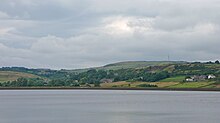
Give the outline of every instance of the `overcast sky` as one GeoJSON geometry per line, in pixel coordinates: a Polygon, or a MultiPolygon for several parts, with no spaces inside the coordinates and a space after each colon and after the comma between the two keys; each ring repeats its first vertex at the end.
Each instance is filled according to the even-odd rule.
{"type": "Polygon", "coordinates": [[[167,60],[168,53],[171,60],[198,61],[207,61],[220,59],[220,0],[129,0],[1,0],[0,5],[0,66],[21,66],[33,68],[71,69],[98,66],[120,61],[161,60],[167,60]]]}

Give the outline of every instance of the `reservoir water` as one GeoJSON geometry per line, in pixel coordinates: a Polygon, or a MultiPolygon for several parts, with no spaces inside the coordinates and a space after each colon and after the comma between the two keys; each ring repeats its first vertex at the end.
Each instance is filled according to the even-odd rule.
{"type": "Polygon", "coordinates": [[[220,92],[195,92],[189,91],[185,92],[179,91],[145,91],[123,90],[51,90],[37,90],[31,91],[26,90],[12,91],[6,90],[8,91],[0,91],[0,123],[220,123],[220,92]]]}

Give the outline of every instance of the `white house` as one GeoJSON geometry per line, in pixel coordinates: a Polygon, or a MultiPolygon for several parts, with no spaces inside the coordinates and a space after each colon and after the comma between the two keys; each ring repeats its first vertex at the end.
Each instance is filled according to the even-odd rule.
{"type": "Polygon", "coordinates": [[[208,79],[215,79],[217,77],[213,75],[208,75],[208,79]]]}
{"type": "Polygon", "coordinates": [[[193,82],[195,80],[191,78],[187,78],[186,81],[189,82],[193,82]]]}

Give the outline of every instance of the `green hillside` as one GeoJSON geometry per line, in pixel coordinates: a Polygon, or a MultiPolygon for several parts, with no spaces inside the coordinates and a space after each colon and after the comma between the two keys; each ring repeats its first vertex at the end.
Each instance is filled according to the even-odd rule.
{"type": "Polygon", "coordinates": [[[25,78],[35,78],[40,77],[32,74],[21,72],[7,71],[0,71],[0,82],[3,82],[17,80],[17,79],[22,77],[25,78]]]}
{"type": "Polygon", "coordinates": [[[136,69],[141,68],[145,68],[151,66],[159,66],[163,65],[176,64],[183,64],[188,62],[182,61],[126,61],[124,62],[119,62],[105,65],[105,66],[90,68],[83,69],[67,70],[69,72],[74,72],[78,73],[85,72],[91,69],[104,70],[112,70],[127,69],[132,68],[136,69]]]}

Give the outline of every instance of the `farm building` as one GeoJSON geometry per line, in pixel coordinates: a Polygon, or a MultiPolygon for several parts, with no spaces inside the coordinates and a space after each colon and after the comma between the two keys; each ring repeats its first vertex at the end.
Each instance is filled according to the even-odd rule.
{"type": "Polygon", "coordinates": [[[113,81],[113,79],[101,79],[100,82],[103,83],[112,83],[113,81]]]}

